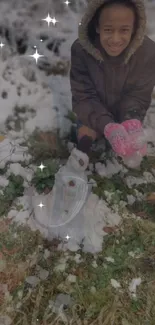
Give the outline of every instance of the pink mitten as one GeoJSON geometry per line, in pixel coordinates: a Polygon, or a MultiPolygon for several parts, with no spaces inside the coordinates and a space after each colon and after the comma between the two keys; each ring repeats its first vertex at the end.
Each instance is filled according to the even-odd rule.
{"type": "Polygon", "coordinates": [[[144,156],[147,154],[147,145],[145,142],[145,137],[143,129],[142,124],[139,120],[135,119],[130,119],[132,120],[127,120],[122,123],[122,124],[130,136],[132,144],[134,149],[139,151],[143,157],[144,156]]]}
{"type": "Polygon", "coordinates": [[[129,156],[133,155],[135,151],[132,146],[130,137],[123,125],[115,123],[111,123],[107,124],[104,130],[104,134],[107,139],[111,145],[113,149],[117,154],[118,155],[122,157],[123,156],[129,156]]]}

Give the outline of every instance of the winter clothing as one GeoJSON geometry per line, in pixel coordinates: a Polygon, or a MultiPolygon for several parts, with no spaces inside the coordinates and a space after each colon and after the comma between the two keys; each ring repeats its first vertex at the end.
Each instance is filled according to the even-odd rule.
{"type": "Polygon", "coordinates": [[[123,157],[124,156],[132,156],[135,151],[132,145],[130,137],[123,125],[116,123],[108,123],[105,128],[104,130],[104,134],[105,136],[108,140],[116,154],[123,157]]]}
{"type": "Polygon", "coordinates": [[[127,120],[122,123],[122,125],[123,125],[130,136],[132,143],[133,147],[135,150],[139,150],[142,156],[145,156],[147,152],[147,146],[145,143],[145,137],[142,125],[140,121],[135,119],[131,119],[133,120],[127,120]]]}
{"type": "Polygon", "coordinates": [[[107,56],[100,43],[97,33],[93,39],[89,33],[88,24],[90,23],[96,11],[104,2],[104,0],[89,0],[88,7],[79,27],[79,37],[73,44],[71,48],[71,64],[70,77],[72,97],[72,107],[77,116],[77,119],[84,125],[103,135],[105,126],[109,123],[120,123],[130,119],[137,119],[142,122],[149,107],[151,100],[151,96],[155,82],[155,43],[149,38],[145,36],[146,20],[144,5],[143,0],[132,0],[136,5],[139,17],[139,26],[132,41],[127,49],[120,55],[116,57],[107,56]]]}
{"type": "Polygon", "coordinates": [[[93,142],[92,138],[86,135],[84,135],[78,142],[78,144],[77,149],[88,155],[90,152],[91,148],[93,144],[93,142]]]}

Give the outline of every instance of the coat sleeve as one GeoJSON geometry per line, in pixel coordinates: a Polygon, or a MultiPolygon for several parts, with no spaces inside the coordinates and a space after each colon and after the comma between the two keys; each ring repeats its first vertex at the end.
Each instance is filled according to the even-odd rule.
{"type": "Polygon", "coordinates": [[[134,118],[139,119],[142,123],[144,119],[147,111],[150,105],[153,89],[155,85],[155,56],[145,67],[144,69],[142,66],[142,72],[137,81],[127,93],[123,95],[120,101],[117,105],[117,109],[119,113],[120,121],[121,123],[125,120],[134,118]]]}
{"type": "Polygon", "coordinates": [[[81,45],[75,41],[71,48],[71,60],[70,79],[72,98],[72,111],[76,114],[77,118],[81,123],[90,128],[98,132],[99,133],[103,134],[104,128],[109,122],[113,122],[113,117],[111,113],[107,110],[101,102],[91,79],[89,73],[86,62],[86,58],[83,52],[84,51],[81,45]]]}

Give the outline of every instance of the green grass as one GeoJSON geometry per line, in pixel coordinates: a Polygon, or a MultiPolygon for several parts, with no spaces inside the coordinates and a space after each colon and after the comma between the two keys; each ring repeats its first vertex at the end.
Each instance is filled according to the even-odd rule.
{"type": "MultiPolygon", "coordinates": [[[[65,310],[68,323],[115,325],[155,325],[155,319],[155,225],[155,205],[146,201],[136,202],[122,211],[122,223],[118,229],[104,238],[102,250],[96,257],[97,268],[93,267],[94,256],[90,253],[83,253],[81,243],[78,253],[80,253],[83,260],[79,265],[73,259],[75,253],[70,252],[64,273],[53,270],[60,258],[64,256],[64,252],[56,250],[54,243],[44,240],[39,231],[33,232],[26,226],[18,226],[14,223],[8,223],[7,219],[3,217],[9,210],[15,198],[23,194],[23,178],[11,175],[9,179],[9,184],[5,189],[1,198],[0,213],[0,267],[4,266],[3,271],[0,271],[1,284],[8,284],[9,296],[5,297],[0,294],[0,315],[7,313],[16,325],[27,325],[31,324],[48,325],[60,323],[65,324],[49,306],[49,300],[55,300],[58,293],[66,293],[70,294],[74,302],[73,306],[65,310]],[[40,281],[36,288],[32,288],[24,281],[28,275],[37,275],[39,266],[49,271],[48,279],[40,281]],[[128,288],[131,279],[140,277],[143,281],[137,289],[137,299],[135,300],[130,296],[128,288]],[[76,275],[77,282],[71,285],[66,279],[69,274],[76,275]],[[111,284],[111,279],[116,279],[120,284],[122,289],[114,289],[111,284]],[[131,213],[137,213],[142,212],[146,218],[135,219],[131,218],[131,213]],[[47,248],[50,252],[50,256],[46,259],[44,255],[47,248]],[[114,263],[106,261],[106,257],[114,258],[114,263]],[[96,292],[91,292],[92,286],[96,288],[96,292]],[[135,253],[135,257],[131,257],[130,252],[135,253]],[[129,214],[125,219],[125,212],[129,214]],[[12,300],[8,299],[11,295],[12,300]],[[17,307],[20,302],[20,307],[17,307]]],[[[112,199],[108,204],[112,209],[114,204],[118,205],[121,200],[126,201],[128,193],[134,195],[135,188],[146,195],[155,190],[155,184],[140,185],[129,189],[122,175],[118,174],[109,179],[94,175],[90,175],[97,181],[97,187],[92,190],[101,198],[107,200],[105,191],[113,193],[112,199]]],[[[41,153],[47,160],[40,160],[46,167],[42,172],[38,169],[33,178],[32,183],[40,194],[47,188],[51,190],[54,183],[54,177],[59,165],[60,151],[47,153],[47,149],[41,153]]],[[[139,170],[131,170],[126,174],[141,178],[144,171],[149,171],[155,166],[155,159],[145,159],[139,170]]],[[[35,136],[31,144],[38,143],[38,152],[35,157],[39,154],[39,136],[35,136]]]]}
{"type": "Polygon", "coordinates": [[[43,190],[49,189],[47,190],[51,191],[54,185],[55,177],[56,172],[59,170],[59,163],[60,162],[56,161],[46,160],[48,161],[44,161],[44,165],[46,166],[42,171],[38,168],[34,175],[31,183],[33,184],[36,189],[38,193],[41,193],[45,191],[43,190]]]}
{"type": "Polygon", "coordinates": [[[33,163],[37,163],[37,165],[42,162],[43,162],[48,159],[64,159],[68,158],[69,154],[67,149],[65,145],[59,135],[59,133],[47,132],[42,132],[38,129],[37,128],[29,138],[27,144],[29,148],[29,153],[32,155],[33,159],[32,158],[33,163]],[[43,134],[45,137],[40,136],[43,134]]]}
{"type": "Polygon", "coordinates": [[[18,197],[23,195],[24,190],[23,183],[24,181],[22,177],[17,175],[11,174],[8,178],[9,182],[9,184],[4,188],[3,193],[4,194],[0,194],[0,216],[7,214],[14,200],[18,197]]]}
{"type": "MultiPolygon", "coordinates": [[[[71,258],[75,255],[71,252],[65,272],[55,272],[54,268],[58,261],[65,253],[53,251],[51,246],[51,255],[47,260],[44,257],[45,244],[38,232],[32,233],[28,228],[20,227],[17,232],[17,238],[12,238],[15,231],[12,225],[9,226],[8,237],[9,241],[8,245],[5,238],[6,234],[1,235],[1,241],[8,251],[13,248],[19,248],[12,258],[5,256],[7,263],[14,263],[14,269],[23,264],[25,268],[20,280],[10,293],[13,298],[13,304],[7,301],[7,306],[12,305],[14,309],[9,314],[12,318],[15,324],[31,324],[35,320],[40,325],[47,316],[49,325],[55,320],[57,316],[48,306],[50,300],[54,300],[57,294],[61,292],[69,292],[74,302],[73,306],[66,310],[66,314],[68,318],[84,320],[89,324],[96,320],[102,319],[102,324],[114,324],[118,325],[127,324],[142,325],[149,324],[153,325],[155,321],[155,297],[154,293],[155,285],[154,279],[155,275],[155,269],[152,264],[148,268],[148,259],[153,260],[155,253],[155,224],[147,221],[123,220],[122,230],[114,235],[108,236],[103,244],[102,252],[98,253],[96,261],[98,266],[96,269],[92,265],[93,257],[92,253],[82,254],[83,262],[78,265],[71,258]],[[29,293],[29,287],[24,280],[28,275],[36,275],[38,265],[49,271],[49,277],[45,281],[41,281],[38,286],[29,293]],[[131,280],[140,276],[142,280],[141,284],[137,289],[137,300],[133,300],[129,295],[128,286],[131,280]],[[68,274],[76,275],[77,279],[76,284],[70,285],[66,280],[68,274]],[[121,290],[115,289],[111,286],[111,279],[117,280],[121,286],[121,290]],[[140,258],[132,258],[128,253],[132,251],[140,254],[140,258]],[[109,256],[114,258],[114,263],[107,262],[105,258],[109,256]],[[16,310],[15,306],[20,300],[21,306],[19,310],[16,310]],[[90,289],[94,285],[96,289],[96,293],[91,293],[90,289]],[[31,268],[28,262],[28,258],[33,262],[31,268]],[[22,300],[17,294],[22,290],[22,300]],[[36,252],[36,258],[34,258],[34,252],[36,252]],[[60,290],[60,282],[62,285],[60,290]]],[[[2,312],[6,304],[0,306],[0,312],[2,312]]],[[[9,273],[8,269],[5,275],[9,273]]]]}

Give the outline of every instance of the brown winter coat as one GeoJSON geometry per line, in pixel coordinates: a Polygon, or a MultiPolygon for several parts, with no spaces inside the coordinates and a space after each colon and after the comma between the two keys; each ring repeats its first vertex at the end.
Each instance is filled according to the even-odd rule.
{"type": "Polygon", "coordinates": [[[71,63],[70,78],[72,97],[72,108],[75,113],[82,124],[102,134],[104,130],[105,125],[112,121],[121,122],[126,119],[137,118],[143,121],[147,110],[150,104],[152,92],[155,85],[155,43],[145,35],[146,20],[143,0],[133,0],[136,4],[139,13],[140,25],[136,32],[135,36],[127,50],[118,57],[107,58],[104,53],[104,49],[101,46],[97,34],[93,41],[88,34],[88,24],[94,15],[97,8],[104,3],[104,0],[91,0],[85,14],[79,27],[79,38],[73,44],[71,48],[71,63]]]}

